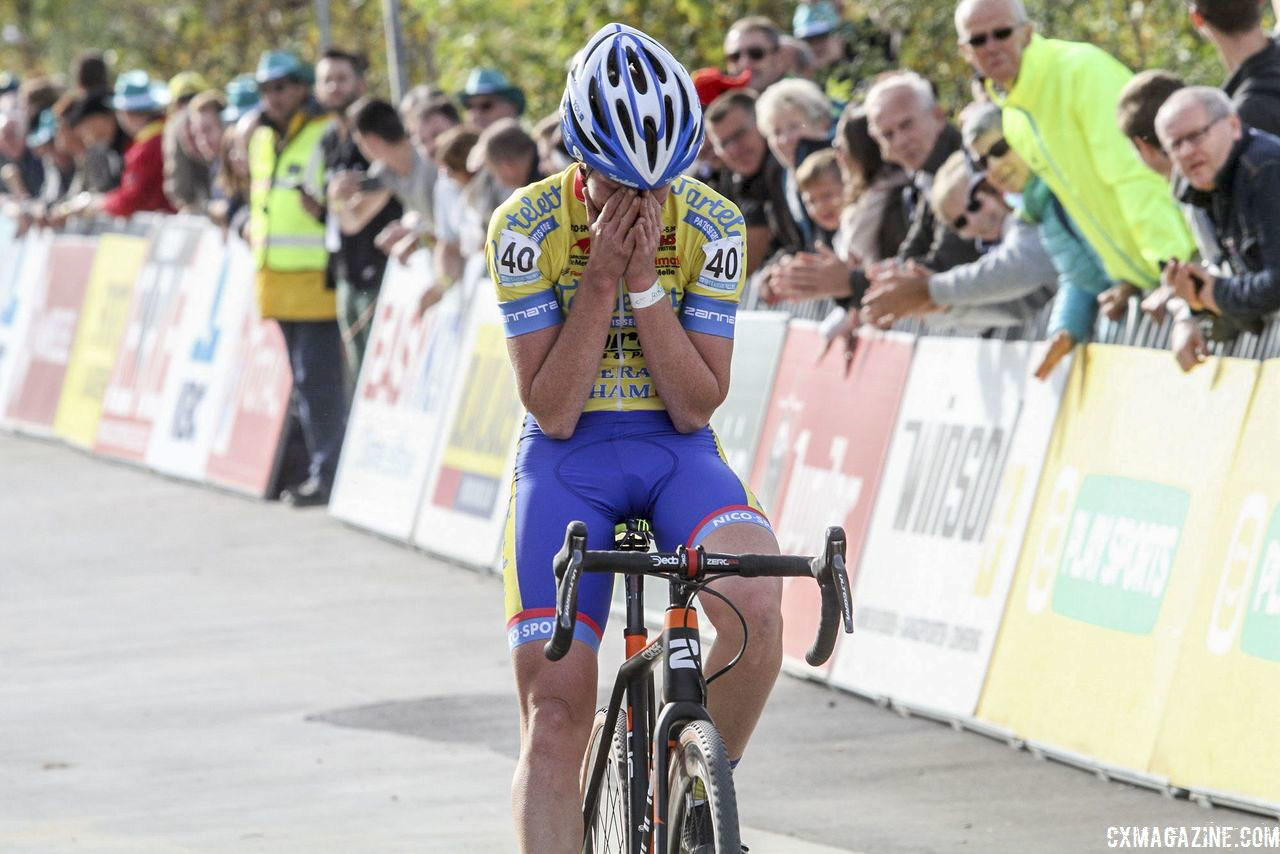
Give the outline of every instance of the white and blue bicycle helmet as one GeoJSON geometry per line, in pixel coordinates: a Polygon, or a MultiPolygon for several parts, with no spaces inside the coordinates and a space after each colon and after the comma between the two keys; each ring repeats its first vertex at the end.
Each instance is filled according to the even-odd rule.
{"type": "Polygon", "coordinates": [[[623,24],[611,23],[600,29],[574,59],[560,107],[564,142],[572,156],[615,182],[639,189],[652,189],[667,184],[689,167],[699,152],[703,136],[703,122],[700,104],[690,75],[665,47],[645,33],[623,24]]]}

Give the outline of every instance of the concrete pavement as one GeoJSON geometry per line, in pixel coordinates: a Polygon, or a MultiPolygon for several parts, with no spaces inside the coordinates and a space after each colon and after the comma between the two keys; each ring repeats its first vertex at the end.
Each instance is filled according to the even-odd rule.
{"type": "MultiPolygon", "coordinates": [[[[508,786],[516,749],[515,719],[499,582],[344,527],[319,510],[296,511],[166,479],[46,443],[0,434],[0,852],[511,852],[508,786]]],[[[740,808],[753,854],[822,854],[826,852],[1073,852],[1105,850],[1108,825],[1267,824],[1247,814],[1205,810],[1029,757],[982,737],[884,711],[857,699],[784,677],[738,775],[740,808]]],[[[608,641],[605,661],[619,661],[618,644],[608,641]]]]}

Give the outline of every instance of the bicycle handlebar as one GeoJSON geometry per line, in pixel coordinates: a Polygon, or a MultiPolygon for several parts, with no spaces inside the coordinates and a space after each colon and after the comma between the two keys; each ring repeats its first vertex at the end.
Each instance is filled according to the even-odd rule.
{"type": "Polygon", "coordinates": [[[575,520],[567,526],[564,544],[552,561],[557,585],[556,608],[553,636],[544,647],[544,655],[554,662],[567,654],[573,638],[577,615],[578,589],[583,572],[608,572],[626,574],[677,574],[691,581],[701,580],[707,574],[735,574],[747,577],[812,577],[818,582],[821,598],[821,612],[817,636],[805,659],[812,666],[820,666],[831,656],[842,620],[846,634],[853,631],[851,592],[844,561],[846,542],[843,529],[835,525],[827,529],[823,554],[811,557],[788,555],[733,555],[706,553],[700,546],[692,550],[681,546],[673,553],[651,553],[628,551],[586,551],[587,528],[584,523],[575,520]]]}

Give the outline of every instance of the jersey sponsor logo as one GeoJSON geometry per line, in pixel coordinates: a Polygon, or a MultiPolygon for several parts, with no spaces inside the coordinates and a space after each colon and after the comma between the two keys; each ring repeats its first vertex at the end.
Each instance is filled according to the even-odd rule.
{"type": "Polygon", "coordinates": [[[561,191],[558,186],[552,185],[535,198],[525,194],[519,201],[519,206],[512,211],[508,212],[506,216],[509,227],[527,232],[531,230],[537,221],[559,209],[561,205],[561,191]]]}
{"type": "Polygon", "coordinates": [[[714,241],[722,238],[722,233],[711,220],[692,211],[689,211],[685,213],[684,222],[701,232],[705,236],[708,241],[714,241]]]}
{"type": "Polygon", "coordinates": [[[705,262],[697,280],[704,286],[716,290],[728,292],[736,292],[742,268],[743,258],[742,238],[732,235],[720,239],[707,242],[704,246],[705,262]]]}
{"type": "Polygon", "coordinates": [[[530,230],[529,236],[540,244],[549,233],[560,226],[554,215],[539,223],[530,230]]]}
{"type": "Polygon", "coordinates": [[[767,520],[760,514],[752,510],[733,510],[718,515],[708,523],[708,527],[715,529],[730,524],[740,522],[747,522],[765,527],[769,527],[767,520]]]}
{"type": "MultiPolygon", "coordinates": [[[[744,224],[745,220],[734,205],[721,197],[706,194],[700,190],[691,182],[683,181],[676,193],[683,198],[691,213],[703,214],[718,226],[718,233],[708,239],[716,239],[728,233],[733,227],[744,224]]],[[[685,222],[689,222],[688,216],[685,222]]]]}
{"type": "Polygon", "coordinates": [[[681,314],[682,324],[687,330],[729,338],[733,337],[736,318],[736,303],[689,294],[686,294],[681,314]]]}
{"type": "Polygon", "coordinates": [[[559,303],[552,292],[542,292],[500,304],[506,338],[515,337],[558,324],[562,321],[562,313],[559,303]]]}

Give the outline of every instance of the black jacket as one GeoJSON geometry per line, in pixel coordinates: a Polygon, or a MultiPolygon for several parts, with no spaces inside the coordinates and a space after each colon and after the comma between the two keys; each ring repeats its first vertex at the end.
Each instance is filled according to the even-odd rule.
{"type": "MultiPolygon", "coordinates": [[[[976,260],[981,255],[974,243],[962,237],[936,218],[927,197],[927,189],[935,173],[952,154],[962,148],[962,138],[958,129],[948,123],[943,129],[926,161],[903,190],[904,203],[910,217],[907,233],[894,255],[900,261],[914,260],[934,272],[941,272],[976,260]]],[[[858,306],[870,283],[862,269],[855,269],[850,275],[851,297],[838,301],[844,305],[858,306]]]]}
{"type": "Polygon", "coordinates": [[[1251,127],[1273,134],[1280,135],[1280,44],[1270,39],[1267,47],[1246,59],[1224,84],[1222,88],[1232,99],[1242,120],[1251,127]]]}
{"type": "Polygon", "coordinates": [[[1213,191],[1185,193],[1182,201],[1207,209],[1223,257],[1229,262],[1233,275],[1217,278],[1213,286],[1213,297],[1224,314],[1248,323],[1280,308],[1280,137],[1246,127],[1217,176],[1213,191]]]}

